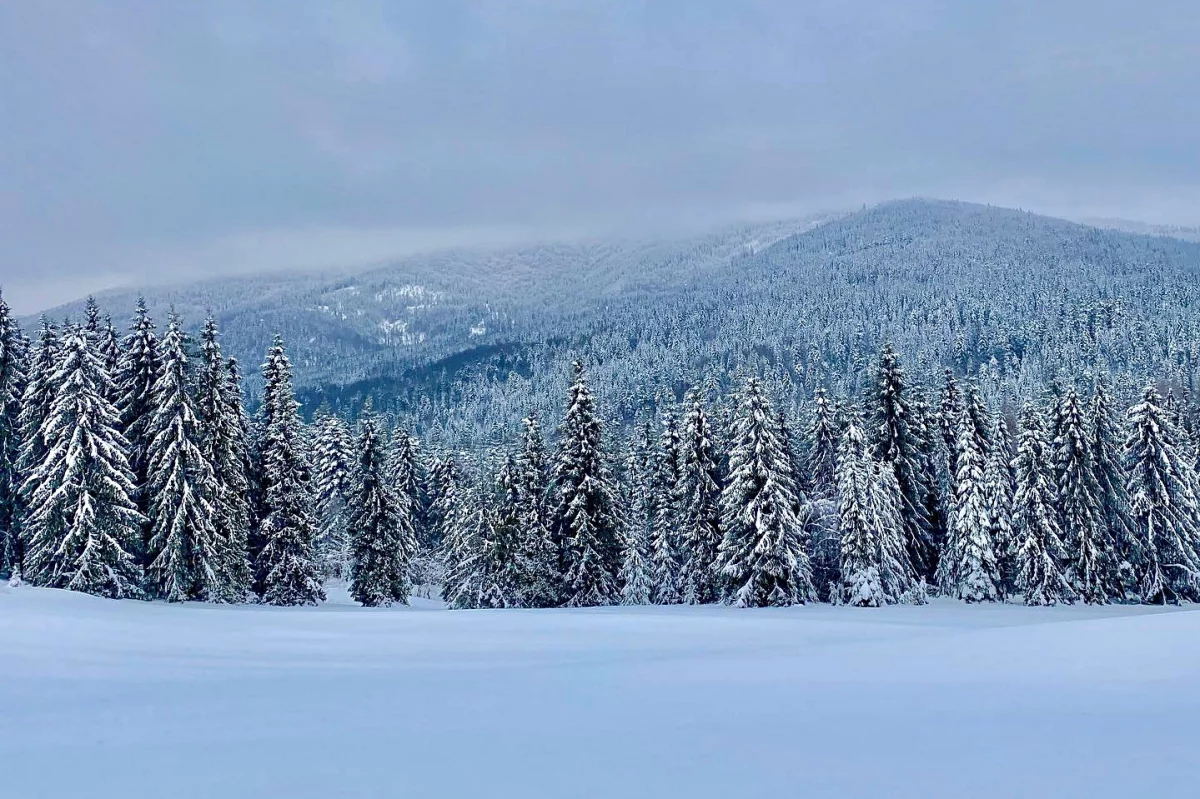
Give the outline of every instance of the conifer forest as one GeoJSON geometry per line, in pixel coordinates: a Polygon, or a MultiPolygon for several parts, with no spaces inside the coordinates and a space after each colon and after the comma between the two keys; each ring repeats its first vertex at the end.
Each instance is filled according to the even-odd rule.
{"type": "Polygon", "coordinates": [[[251,370],[224,351],[217,319],[155,318],[143,299],[134,308],[103,308],[92,300],[66,320],[43,317],[23,330],[6,305],[0,305],[0,570],[13,581],[115,598],[311,606],[323,601],[328,580],[345,581],[354,600],[366,606],[406,604],[412,596],[443,599],[451,609],[725,603],[743,608],[818,603],[872,607],[950,597],[967,603],[1061,604],[1200,602],[1200,409],[1192,401],[1193,289],[1167,282],[1157,292],[1180,286],[1153,317],[1131,312],[1120,282],[1056,299],[1053,294],[959,300],[955,317],[932,318],[933,293],[914,300],[884,288],[885,275],[843,275],[845,315],[823,333],[829,347],[843,331],[851,348],[824,350],[817,336],[788,369],[775,357],[710,360],[690,381],[646,377],[652,395],[612,391],[638,374],[615,380],[602,347],[559,359],[555,405],[532,398],[499,432],[491,421],[474,435],[458,419],[429,420],[430,404],[376,385],[379,395],[344,392],[302,409],[287,342],[279,335],[260,342],[261,364],[251,370]],[[857,296],[907,322],[872,336],[851,311],[857,296]],[[938,326],[956,332],[943,347],[917,337],[938,326]],[[1070,322],[1053,329],[1033,316],[1049,310],[1070,322]],[[989,342],[980,336],[999,329],[1023,332],[989,342]]]}

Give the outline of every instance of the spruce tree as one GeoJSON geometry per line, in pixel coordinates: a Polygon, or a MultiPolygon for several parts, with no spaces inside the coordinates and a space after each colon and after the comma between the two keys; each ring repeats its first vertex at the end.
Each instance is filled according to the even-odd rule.
{"type": "Polygon", "coordinates": [[[557,537],[562,555],[565,600],[568,606],[612,605],[618,598],[616,580],[620,556],[618,539],[619,521],[616,514],[614,487],[603,459],[602,425],[598,417],[582,362],[576,361],[573,366],[574,376],[569,392],[567,413],[560,429],[560,445],[554,480],[557,497],[557,537]]]}
{"type": "Polygon", "coordinates": [[[677,419],[669,410],[663,417],[663,428],[654,459],[653,491],[654,515],[651,542],[651,552],[653,583],[653,599],[656,604],[679,604],[683,598],[680,582],[681,572],[681,552],[679,542],[679,515],[680,441],[677,419]]]}
{"type": "Polygon", "coordinates": [[[1068,574],[1080,599],[1090,604],[1104,604],[1119,594],[1118,578],[1111,564],[1100,504],[1100,489],[1095,479],[1090,436],[1076,389],[1070,388],[1063,396],[1058,413],[1060,429],[1054,444],[1054,462],[1058,480],[1057,504],[1062,525],[1064,544],[1069,558],[1068,574]]]}
{"type": "Polygon", "coordinates": [[[977,419],[967,404],[963,408],[960,416],[956,449],[955,504],[951,520],[951,531],[939,566],[938,583],[944,592],[968,602],[995,601],[1001,598],[999,571],[993,546],[984,475],[985,456],[980,447],[977,419]]]}
{"type": "Polygon", "coordinates": [[[349,521],[353,479],[357,458],[355,444],[348,427],[343,420],[323,408],[318,413],[314,421],[313,481],[319,532],[316,544],[316,552],[323,576],[343,578],[348,576],[350,550],[349,521]]]}
{"type": "Polygon", "coordinates": [[[22,560],[20,527],[21,515],[19,459],[22,439],[20,418],[21,398],[25,382],[25,355],[19,327],[11,315],[10,308],[0,294],[0,575],[20,574],[22,560]]]}
{"type": "Polygon", "coordinates": [[[1098,490],[1097,503],[1104,532],[1104,537],[1115,572],[1118,596],[1127,600],[1136,600],[1139,595],[1136,564],[1141,560],[1130,523],[1126,478],[1122,462],[1121,448],[1123,439],[1116,416],[1114,405],[1104,379],[1097,378],[1089,408],[1090,449],[1096,484],[1098,490]]]}
{"type": "Polygon", "coordinates": [[[1014,461],[1015,487],[1013,506],[1015,588],[1022,594],[1026,605],[1054,605],[1072,600],[1073,592],[1070,582],[1062,568],[1065,558],[1054,502],[1056,493],[1050,448],[1041,414],[1030,402],[1023,408],[1018,448],[1014,461]]]}
{"type": "Polygon", "coordinates": [[[226,361],[222,353],[216,322],[210,314],[202,330],[199,371],[197,378],[197,413],[202,434],[202,448],[213,469],[216,485],[213,523],[217,538],[219,595],[212,598],[227,602],[242,602],[248,597],[251,585],[248,538],[251,527],[245,417],[241,397],[241,385],[233,358],[226,361]]]}
{"type": "Polygon", "coordinates": [[[918,575],[927,579],[933,579],[937,555],[933,531],[927,507],[933,476],[926,471],[926,461],[923,442],[925,431],[912,406],[909,387],[895,351],[890,343],[884,345],[870,398],[870,437],[875,457],[894,470],[901,497],[900,511],[908,557],[918,575]]]}
{"type": "Polygon", "coordinates": [[[1009,594],[1015,586],[1016,572],[1016,542],[1012,517],[1015,486],[1011,464],[1014,458],[1009,432],[1002,413],[997,413],[993,422],[992,449],[987,458],[984,470],[984,483],[988,509],[989,525],[1001,580],[1000,585],[1003,594],[1009,594]]]}
{"type": "Polygon", "coordinates": [[[26,357],[26,371],[18,416],[20,447],[17,457],[15,478],[17,487],[16,493],[20,509],[18,536],[17,561],[22,564],[29,545],[29,537],[23,527],[32,497],[25,478],[41,466],[48,453],[43,427],[49,415],[51,406],[59,391],[54,379],[59,372],[62,345],[57,327],[42,314],[39,321],[38,337],[26,357]]]}
{"type": "Polygon", "coordinates": [[[853,419],[842,435],[837,473],[837,485],[839,505],[840,565],[841,583],[836,601],[858,606],[881,606],[889,601],[883,586],[880,533],[875,523],[880,513],[872,506],[879,500],[865,439],[857,419],[853,419]]]}
{"type": "Polygon", "coordinates": [[[418,452],[417,443],[404,427],[398,426],[392,430],[389,466],[391,481],[399,499],[408,505],[418,546],[429,549],[433,548],[428,527],[422,486],[424,481],[422,460],[418,452]]]}
{"type": "Polygon", "coordinates": [[[722,538],[720,501],[721,479],[713,434],[700,392],[694,391],[688,395],[689,407],[685,416],[681,448],[679,490],[682,548],[684,559],[682,574],[683,600],[691,605],[717,602],[721,596],[716,567],[722,538]]]}
{"type": "Polygon", "coordinates": [[[832,406],[829,402],[825,389],[818,388],[814,393],[812,414],[806,435],[807,449],[804,465],[810,484],[810,497],[815,500],[830,500],[837,496],[837,481],[836,474],[838,461],[839,433],[832,406]]]}
{"type": "Polygon", "coordinates": [[[552,535],[550,511],[547,506],[549,479],[545,442],[536,416],[531,415],[522,421],[525,428],[523,447],[516,464],[515,498],[517,530],[514,555],[519,571],[519,584],[522,605],[528,607],[550,607],[557,604],[561,590],[558,569],[558,556],[552,535]]]}
{"type": "Polygon", "coordinates": [[[492,515],[485,494],[474,485],[456,480],[451,491],[445,496],[452,497],[452,505],[445,519],[445,533],[443,542],[446,576],[443,588],[443,598],[450,607],[456,609],[472,609],[498,606],[495,590],[492,515]]]}
{"type": "Polygon", "coordinates": [[[99,338],[99,352],[106,372],[111,378],[110,384],[111,396],[106,398],[116,407],[120,400],[120,386],[119,382],[121,358],[121,339],[109,315],[103,317],[99,338]]]}
{"type": "MultiPolygon", "coordinates": [[[[146,518],[150,498],[145,488],[148,474],[150,440],[149,427],[153,412],[152,404],[153,388],[159,373],[158,344],[154,323],[149,314],[144,298],[139,297],[130,331],[123,341],[123,354],[115,380],[121,424],[121,431],[129,446],[129,465],[133,471],[135,487],[135,499],[139,511],[146,518]]],[[[137,550],[144,566],[150,565],[146,559],[148,530],[144,530],[137,550]]]]}
{"type": "Polygon", "coordinates": [[[180,318],[173,313],[159,348],[159,373],[152,390],[150,419],[145,431],[149,441],[147,471],[148,521],[147,583],[149,595],[174,602],[189,600],[220,600],[226,597],[221,542],[215,524],[221,508],[217,477],[205,447],[205,436],[190,383],[190,370],[180,318]]]}
{"type": "Polygon", "coordinates": [[[643,605],[652,603],[654,585],[652,555],[652,544],[655,516],[654,487],[656,467],[654,457],[656,442],[651,421],[636,426],[635,439],[628,454],[625,472],[629,492],[627,519],[622,531],[622,564],[619,576],[622,588],[621,603],[628,605],[643,605]]]}
{"type": "Polygon", "coordinates": [[[778,418],[759,379],[750,378],[742,392],[735,415],[729,477],[721,496],[723,536],[718,562],[720,573],[727,586],[726,599],[739,606],[780,606],[806,602],[814,598],[810,562],[802,544],[801,523],[794,512],[797,503],[789,476],[791,464],[779,438],[778,418]]]}
{"type": "Polygon", "coordinates": [[[1197,517],[1200,512],[1195,491],[1195,474],[1178,449],[1175,427],[1162,405],[1161,398],[1152,383],[1144,389],[1141,401],[1129,409],[1124,457],[1131,521],[1140,557],[1140,589],[1142,600],[1148,604],[1200,600],[1200,553],[1197,517]]]}
{"type": "Polygon", "coordinates": [[[938,425],[947,458],[946,469],[948,480],[949,495],[951,499],[955,494],[954,482],[957,471],[956,457],[958,442],[958,428],[964,405],[962,393],[951,369],[945,369],[943,384],[938,412],[938,425]]]}
{"type": "Polygon", "coordinates": [[[314,554],[316,526],[313,514],[309,467],[304,458],[301,423],[292,388],[291,365],[285,353],[282,338],[277,334],[262,368],[264,387],[259,423],[262,436],[259,445],[262,503],[259,535],[262,545],[255,564],[256,578],[264,603],[277,605],[314,605],[325,599],[314,554]]]}
{"type": "Polygon", "coordinates": [[[28,498],[26,576],[33,584],[74,590],[112,598],[139,597],[140,569],[131,552],[142,520],[130,497],[133,486],[115,408],[104,398],[107,379],[99,355],[93,351],[82,328],[68,330],[57,369],[47,382],[56,389],[40,433],[46,454],[26,478],[22,490],[28,498]]]}
{"type": "Polygon", "coordinates": [[[368,400],[360,421],[360,430],[356,448],[358,456],[353,482],[348,529],[351,555],[350,566],[351,596],[365,606],[385,606],[394,603],[407,604],[411,586],[409,563],[416,545],[410,505],[400,500],[390,479],[388,458],[381,431],[368,400]]]}

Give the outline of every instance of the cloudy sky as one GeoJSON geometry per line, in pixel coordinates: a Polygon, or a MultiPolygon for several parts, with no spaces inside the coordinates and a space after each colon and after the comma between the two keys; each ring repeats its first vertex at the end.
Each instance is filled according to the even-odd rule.
{"type": "Polygon", "coordinates": [[[674,231],[738,219],[780,217],[903,196],[928,195],[985,201],[1072,216],[1114,216],[1156,222],[1200,225],[1200,13],[1193,0],[1138,2],[1098,0],[779,0],[477,0],[473,1],[211,0],[203,3],[119,0],[0,3],[0,282],[10,303],[25,312],[109,285],[268,269],[356,264],[454,243],[494,243],[621,232],[674,231]]]}

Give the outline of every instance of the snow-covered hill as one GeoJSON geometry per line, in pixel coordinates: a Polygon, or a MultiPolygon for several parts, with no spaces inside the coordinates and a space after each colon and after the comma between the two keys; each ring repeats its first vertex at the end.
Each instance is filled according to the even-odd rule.
{"type": "Polygon", "coordinates": [[[0,590],[0,787],[6,795],[30,797],[283,797],[323,799],[334,796],[506,797],[881,797],[935,799],[1086,796],[1092,799],[1193,795],[1200,709],[1200,612],[1192,608],[966,606],[946,601],[873,610],[817,606],[754,611],[717,607],[447,612],[428,602],[406,609],[368,610],[330,603],[315,610],[119,602],[28,587],[0,590]]]}
{"type": "MultiPolygon", "coordinates": [[[[257,387],[254,370],[275,330],[283,332],[307,411],[326,401],[352,415],[367,396],[425,440],[484,447],[510,440],[528,412],[557,417],[570,360],[586,361],[607,414],[624,422],[694,385],[729,386],[739,372],[766,374],[788,402],[806,399],[818,385],[841,397],[855,395],[865,366],[885,341],[892,340],[915,380],[940,381],[943,368],[980,377],[983,388],[997,404],[1020,400],[1060,373],[1074,373],[1080,363],[1110,372],[1122,401],[1149,378],[1190,388],[1190,364],[1200,359],[1200,243],[1100,229],[1009,209],[936,200],[905,200],[831,218],[738,228],[677,242],[606,242],[485,252],[452,251],[353,274],[249,278],[148,292],[160,320],[171,303],[195,326],[209,306],[222,324],[226,349],[248,366],[250,389],[257,387]]],[[[119,320],[133,305],[129,292],[99,298],[119,320]]],[[[76,305],[53,312],[79,314],[76,305]]]]}

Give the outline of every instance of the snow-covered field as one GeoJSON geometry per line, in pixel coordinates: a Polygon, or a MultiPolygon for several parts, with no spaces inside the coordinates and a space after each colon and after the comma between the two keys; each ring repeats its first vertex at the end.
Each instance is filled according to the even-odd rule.
{"type": "Polygon", "coordinates": [[[870,610],[817,606],[780,610],[689,608],[444,612],[428,601],[406,609],[366,610],[335,602],[314,610],[119,602],[26,587],[0,590],[0,793],[8,797],[193,797],[489,797],[1143,797],[1200,795],[1200,609],[967,607],[948,602],[870,610]]]}

